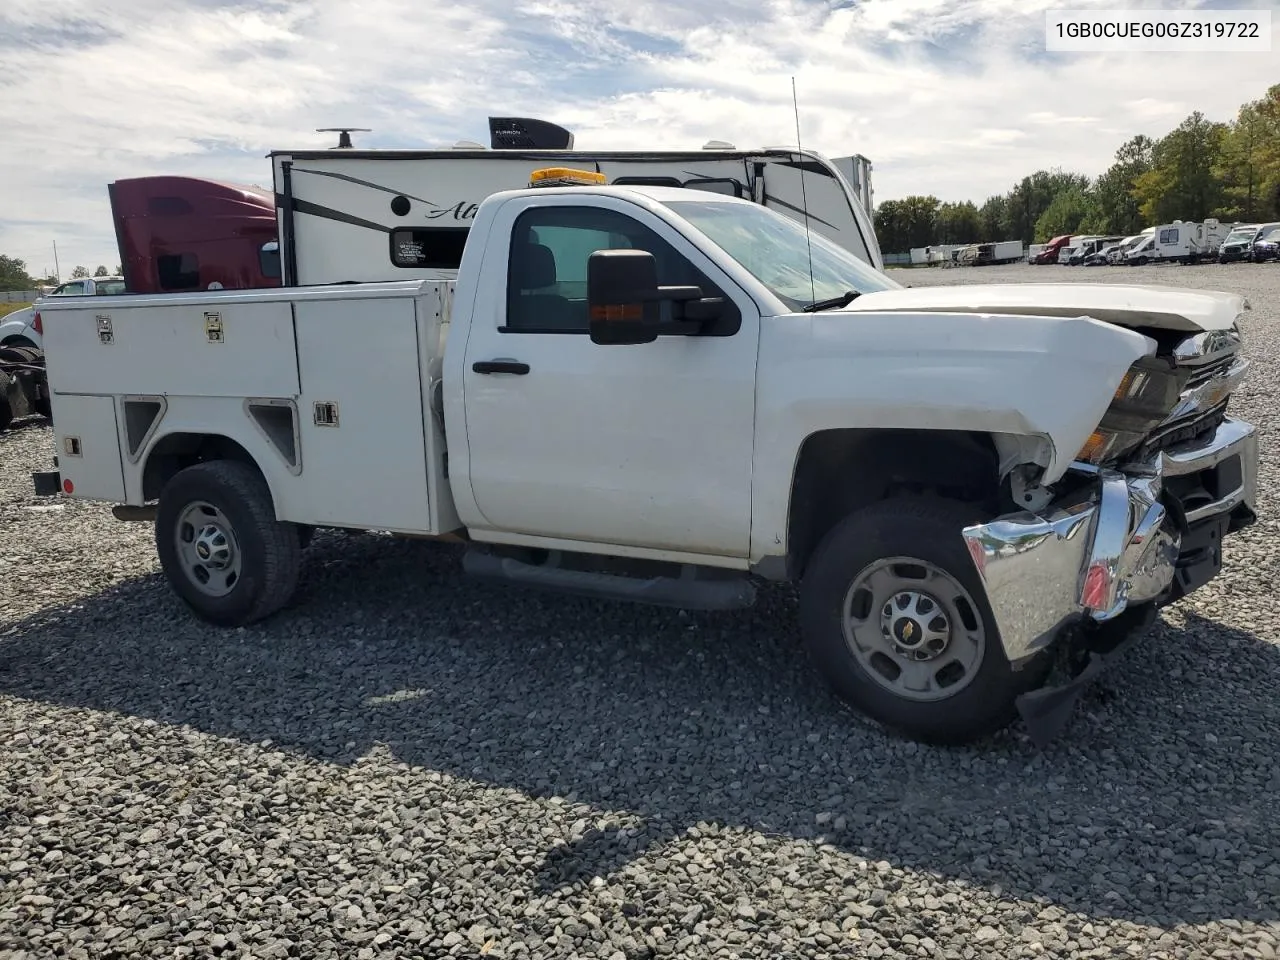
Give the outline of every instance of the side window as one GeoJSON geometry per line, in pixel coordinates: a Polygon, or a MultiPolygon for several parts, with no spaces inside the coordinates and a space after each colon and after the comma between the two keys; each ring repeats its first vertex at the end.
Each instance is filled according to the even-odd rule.
{"type": "Polygon", "coordinates": [[[704,330],[704,335],[730,336],[740,328],[741,316],[734,302],[702,272],[651,229],[632,218],[614,211],[588,207],[553,206],[529,210],[519,216],[513,228],[509,267],[505,332],[587,333],[589,329],[587,297],[587,263],[592,252],[605,249],[643,249],[655,255],[659,285],[698,285],[705,296],[724,298],[723,316],[704,330]]]}
{"type": "Polygon", "coordinates": [[[268,278],[281,278],[281,265],[278,242],[271,241],[262,245],[259,250],[259,265],[261,274],[268,278]]]}
{"type": "Polygon", "coordinates": [[[156,258],[157,269],[161,290],[181,290],[198,289],[200,285],[198,258],[192,252],[172,255],[161,255],[156,258]]]}
{"type": "Polygon", "coordinates": [[[76,296],[84,294],[84,285],[83,281],[74,281],[65,284],[53,291],[52,296],[76,296]]]}
{"type": "Polygon", "coordinates": [[[442,228],[416,227],[394,229],[390,235],[390,260],[395,267],[403,268],[458,269],[469,231],[469,228],[442,228]]]}

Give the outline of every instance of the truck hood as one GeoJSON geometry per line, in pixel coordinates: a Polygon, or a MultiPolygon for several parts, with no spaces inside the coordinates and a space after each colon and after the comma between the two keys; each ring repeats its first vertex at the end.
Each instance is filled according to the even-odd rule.
{"type": "Polygon", "coordinates": [[[959,312],[985,314],[1075,317],[1088,317],[1130,328],[1153,328],[1190,332],[1230,329],[1250,306],[1243,297],[1229,293],[1149,285],[1077,283],[974,284],[934,286],[866,293],[842,309],[846,312],[959,312]]]}

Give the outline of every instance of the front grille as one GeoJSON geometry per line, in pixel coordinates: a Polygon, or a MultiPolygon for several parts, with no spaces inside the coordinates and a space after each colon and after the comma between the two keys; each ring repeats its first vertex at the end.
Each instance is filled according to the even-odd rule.
{"type": "Polygon", "coordinates": [[[1236,354],[1232,353],[1226,356],[1221,357],[1201,366],[1190,368],[1191,373],[1183,389],[1187,390],[1196,388],[1225,373],[1237,359],[1236,354]]]}
{"type": "Polygon", "coordinates": [[[1138,459],[1146,460],[1158,453],[1186,444],[1207,443],[1225,420],[1229,398],[1218,405],[1189,418],[1166,425],[1154,432],[1138,450],[1138,459]]]}

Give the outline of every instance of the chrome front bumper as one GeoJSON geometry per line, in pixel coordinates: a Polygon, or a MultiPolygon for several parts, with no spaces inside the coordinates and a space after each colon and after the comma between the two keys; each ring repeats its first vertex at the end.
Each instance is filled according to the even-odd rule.
{"type": "Polygon", "coordinates": [[[1257,430],[1248,423],[1227,417],[1210,440],[1194,448],[1162,453],[1150,472],[1140,477],[1107,470],[1094,472],[1095,484],[1087,497],[1037,513],[1023,512],[1003,516],[989,523],[964,528],[963,535],[989,601],[1008,659],[1015,663],[1048,647],[1066,624],[1084,617],[1100,622],[1115,618],[1130,605],[1155,600],[1175,588],[1185,530],[1231,516],[1243,507],[1251,519],[1256,496],[1257,430]],[[1214,473],[1231,478],[1229,490],[1216,489],[1215,499],[1172,517],[1160,501],[1165,478],[1214,473]]]}

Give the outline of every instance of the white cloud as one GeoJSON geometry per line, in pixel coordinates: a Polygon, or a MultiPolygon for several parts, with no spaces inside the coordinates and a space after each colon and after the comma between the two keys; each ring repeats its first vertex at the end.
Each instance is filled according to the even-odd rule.
{"type": "MultiPolygon", "coordinates": [[[[34,270],[51,265],[51,241],[57,237],[62,267],[117,263],[105,189],[112,179],[155,173],[187,173],[269,184],[267,150],[331,144],[313,128],[346,123],[375,128],[371,142],[386,145],[444,144],[465,137],[484,141],[487,114],[539,115],[571,127],[580,147],[696,146],[713,137],[751,146],[795,143],[790,77],[797,77],[804,144],[834,156],[857,151],[872,158],[877,200],[918,192],[979,202],[1037,168],[1058,166],[1096,175],[1133,132],[1160,136],[1196,108],[1223,121],[1275,81],[1274,54],[1044,54],[1044,11],[1062,5],[1052,0],[596,0],[474,0],[468,3],[321,0],[260,2],[233,0],[8,0],[0,10],[0,33],[12,38],[0,64],[0,251],[23,257],[34,270]]],[[[1280,50],[1280,16],[1273,16],[1274,50],[1280,50]]],[[[1075,1],[1072,6],[1113,7],[1102,0],[1075,1]]]]}

